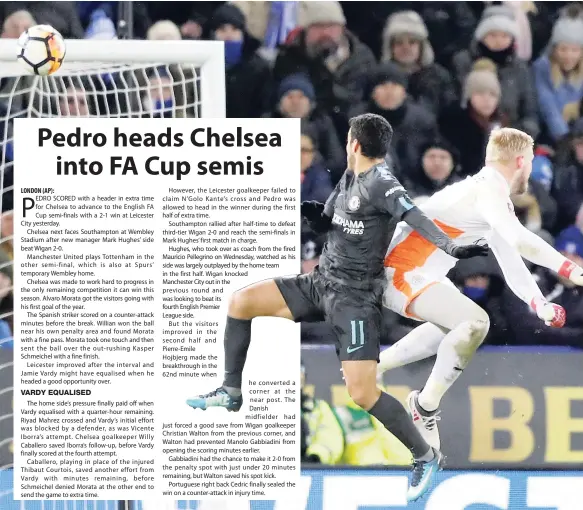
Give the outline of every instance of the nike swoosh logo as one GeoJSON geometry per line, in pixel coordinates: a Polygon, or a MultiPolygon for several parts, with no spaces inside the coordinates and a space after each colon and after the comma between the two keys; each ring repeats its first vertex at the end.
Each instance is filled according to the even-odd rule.
{"type": "Polygon", "coordinates": [[[433,465],[428,468],[429,472],[430,473],[427,473],[422,483],[418,486],[416,487],[417,491],[416,491],[418,495],[423,493],[427,491],[428,486],[432,479],[433,472],[436,468],[437,467],[433,465]]]}
{"type": "Polygon", "coordinates": [[[347,348],[347,353],[349,354],[356,351],[360,349],[365,346],[358,346],[360,347],[352,348],[347,348]]]}

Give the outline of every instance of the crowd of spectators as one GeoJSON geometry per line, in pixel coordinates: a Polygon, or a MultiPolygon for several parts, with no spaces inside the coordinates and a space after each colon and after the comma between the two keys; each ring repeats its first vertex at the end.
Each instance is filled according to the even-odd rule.
{"type": "MultiPolygon", "coordinates": [[[[208,39],[225,41],[227,117],[237,118],[256,117],[293,117],[302,119],[301,158],[301,199],[323,201],[344,172],[346,159],[344,147],[349,117],[365,112],[375,112],[390,121],[395,133],[386,160],[419,205],[435,192],[480,170],[489,133],[498,126],[517,127],[536,139],[536,154],[528,193],[513,200],[520,221],[580,265],[583,261],[583,4],[562,2],[334,2],[261,2],[163,2],[133,2],[134,17],[133,37],[157,40],[208,39]]],[[[539,268],[531,268],[546,296],[567,309],[567,325],[562,331],[545,328],[507,288],[495,260],[488,259],[457,264],[451,277],[463,292],[492,314],[490,343],[583,345],[583,293],[566,282],[539,268]]],[[[16,37],[32,23],[50,23],[67,38],[109,39],[115,37],[119,11],[116,2],[1,2],[2,37],[16,37]]],[[[302,232],[302,271],[308,271],[317,263],[323,240],[307,230],[302,232]]],[[[386,342],[396,341],[412,324],[392,314],[387,314],[386,342]]],[[[326,328],[304,328],[304,340],[326,338],[326,328]]],[[[65,115],[83,115],[77,98],[59,109],[65,115]]],[[[164,107],[172,103],[172,94],[156,99],[164,107]]],[[[157,79],[172,83],[171,73],[156,73],[157,79]]],[[[80,93],[72,83],[66,94],[80,93]]],[[[0,117],[7,107],[0,103],[0,117]]],[[[8,128],[0,125],[0,136],[8,128]]]]}

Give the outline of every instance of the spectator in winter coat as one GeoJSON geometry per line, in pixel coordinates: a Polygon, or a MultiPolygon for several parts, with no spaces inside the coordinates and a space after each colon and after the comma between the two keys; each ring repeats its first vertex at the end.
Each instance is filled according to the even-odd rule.
{"type": "Polygon", "coordinates": [[[428,199],[433,194],[451,184],[460,180],[460,178],[456,171],[459,154],[455,148],[443,138],[439,136],[427,143],[421,150],[421,154],[420,167],[419,171],[404,178],[403,182],[411,197],[418,206],[428,199]]]}
{"type": "Polygon", "coordinates": [[[394,129],[394,133],[391,144],[389,158],[398,162],[394,172],[399,178],[403,178],[413,173],[417,168],[421,155],[421,148],[437,135],[437,125],[434,116],[407,96],[407,76],[401,67],[394,63],[388,62],[380,65],[370,76],[367,89],[367,100],[357,105],[351,110],[350,117],[368,112],[380,115],[386,119],[394,129]]]}
{"type": "Polygon", "coordinates": [[[343,138],[348,129],[347,120],[347,112],[350,106],[362,100],[366,75],[376,65],[372,52],[345,28],[345,17],[338,2],[328,1],[326,2],[307,2],[305,14],[306,26],[285,46],[280,49],[274,68],[274,77],[278,83],[291,74],[302,72],[310,77],[316,92],[316,103],[331,115],[338,133],[343,138]]]}
{"type": "Polygon", "coordinates": [[[504,16],[516,22],[516,32],[513,44],[516,56],[520,59],[527,62],[531,60],[532,56],[532,35],[529,21],[527,13],[530,8],[529,2],[513,1],[507,1],[500,2],[487,2],[491,4],[486,7],[479,20],[483,20],[489,17],[500,16],[504,16]]]}
{"type": "Polygon", "coordinates": [[[454,105],[439,118],[439,125],[442,133],[460,152],[461,175],[472,175],[479,171],[484,164],[485,149],[491,132],[494,128],[506,126],[506,121],[499,109],[499,102],[501,94],[501,87],[493,64],[485,59],[476,63],[475,68],[466,78],[463,89],[461,104],[454,105]]]}
{"type": "Polygon", "coordinates": [[[394,14],[402,11],[413,10],[421,16],[427,26],[431,43],[436,53],[436,61],[441,65],[448,68],[453,54],[469,45],[476,23],[476,18],[470,6],[473,2],[458,1],[454,2],[418,1],[413,2],[401,1],[380,2],[358,1],[341,2],[348,22],[348,28],[359,37],[362,42],[369,46],[378,59],[382,53],[382,42],[379,35],[383,30],[387,19],[394,14]]]}
{"type": "Polygon", "coordinates": [[[317,145],[325,164],[332,174],[333,183],[338,181],[345,169],[346,163],[346,156],[343,148],[336,133],[332,119],[318,107],[313,86],[308,77],[302,74],[289,75],[280,83],[277,93],[277,103],[272,114],[265,115],[274,118],[299,118],[313,130],[317,145]]]}
{"type": "Polygon", "coordinates": [[[247,118],[260,117],[262,113],[266,111],[271,91],[271,73],[269,64],[256,53],[261,43],[246,33],[244,16],[238,8],[229,4],[224,4],[216,10],[210,18],[208,27],[214,39],[224,41],[225,45],[226,83],[226,104],[227,118],[247,118]]]}
{"type": "Polygon", "coordinates": [[[301,201],[315,201],[325,203],[333,190],[330,174],[322,162],[321,157],[318,152],[318,147],[316,138],[312,130],[304,128],[301,138],[301,201]]]}
{"type": "Polygon", "coordinates": [[[579,117],[579,103],[583,97],[583,18],[561,18],[554,25],[551,39],[546,51],[533,65],[534,74],[540,112],[542,120],[552,140],[556,142],[569,133],[569,124],[579,117]]]}
{"type": "Polygon", "coordinates": [[[475,61],[485,58],[490,60],[496,65],[498,78],[500,82],[502,93],[500,101],[500,110],[508,119],[508,125],[526,132],[534,138],[538,137],[539,131],[536,90],[533,85],[532,75],[527,63],[518,58],[515,53],[514,44],[518,31],[517,23],[509,13],[491,15],[482,18],[475,32],[474,37],[469,49],[461,51],[454,56],[453,63],[458,82],[462,86],[475,61]]]}
{"type": "Polygon", "coordinates": [[[448,71],[434,61],[434,51],[428,39],[428,30],[421,17],[415,11],[405,11],[394,14],[388,19],[383,35],[383,49],[381,61],[385,62],[393,61],[404,69],[409,76],[408,83],[408,94],[422,106],[426,107],[436,115],[456,100],[456,92],[454,83],[448,71]]]}
{"type": "Polygon", "coordinates": [[[555,169],[554,195],[560,207],[558,228],[564,228],[572,224],[576,224],[583,228],[583,118],[580,118],[573,126],[570,133],[570,154],[568,160],[566,155],[560,155],[556,156],[565,164],[555,169]]]}

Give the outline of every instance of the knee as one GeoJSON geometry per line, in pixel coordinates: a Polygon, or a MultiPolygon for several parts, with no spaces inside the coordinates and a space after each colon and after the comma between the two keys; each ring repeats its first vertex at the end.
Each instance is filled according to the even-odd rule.
{"type": "Polygon", "coordinates": [[[486,337],[489,331],[490,327],[490,319],[488,315],[484,310],[480,308],[479,311],[473,319],[468,323],[470,324],[471,336],[474,342],[478,342],[478,345],[482,343],[486,337]]]}
{"type": "Polygon", "coordinates": [[[249,290],[245,288],[237,291],[231,295],[228,308],[228,315],[236,319],[247,320],[254,318],[253,313],[253,303],[249,290]]]}
{"type": "Polygon", "coordinates": [[[460,324],[460,327],[464,329],[464,333],[460,338],[460,342],[463,346],[463,349],[467,351],[476,351],[485,339],[489,331],[490,325],[490,320],[487,314],[482,310],[483,313],[478,314],[472,319],[460,324]]]}
{"type": "Polygon", "coordinates": [[[347,388],[349,395],[356,405],[365,410],[369,410],[375,403],[378,398],[378,391],[375,385],[365,384],[361,381],[351,382],[347,382],[347,388]]]}

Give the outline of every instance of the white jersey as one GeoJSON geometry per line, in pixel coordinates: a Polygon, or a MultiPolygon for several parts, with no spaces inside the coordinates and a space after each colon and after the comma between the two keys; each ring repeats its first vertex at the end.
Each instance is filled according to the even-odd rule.
{"type": "MultiPolygon", "coordinates": [[[[499,263],[509,286],[518,297],[529,304],[535,298],[542,298],[542,294],[522,260],[522,256],[535,263],[558,272],[566,259],[546,242],[523,226],[516,217],[510,197],[510,189],[504,177],[496,169],[485,167],[477,174],[447,187],[434,195],[419,208],[451,237],[461,244],[469,244],[481,240],[487,241],[499,263]]],[[[403,296],[393,296],[391,308],[404,315],[411,301],[433,283],[445,281],[447,273],[452,269],[457,260],[434,246],[404,222],[399,222],[385,258],[386,273],[390,283],[387,295],[391,302],[391,292],[403,296]]]]}

